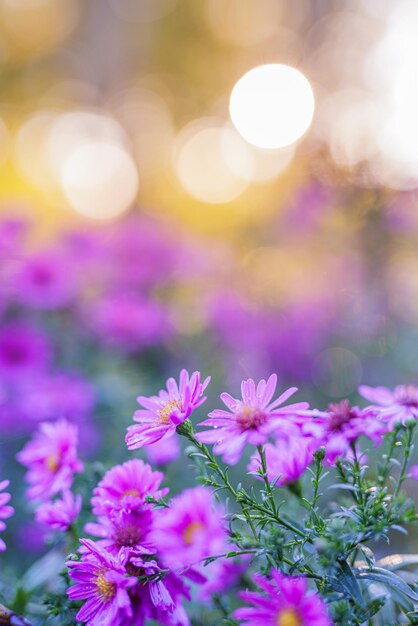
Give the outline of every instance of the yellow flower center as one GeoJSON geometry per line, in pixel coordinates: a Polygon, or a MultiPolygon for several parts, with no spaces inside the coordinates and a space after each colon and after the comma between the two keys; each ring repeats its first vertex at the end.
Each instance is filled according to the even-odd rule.
{"type": "Polygon", "coordinates": [[[125,497],[131,496],[140,497],[140,495],[139,491],[135,488],[131,489],[129,489],[124,492],[123,493],[121,497],[122,500],[125,497]]]}
{"type": "Polygon", "coordinates": [[[53,473],[56,473],[58,470],[60,465],[58,456],[57,454],[53,454],[46,458],[45,464],[48,469],[53,473]]]}
{"type": "Polygon", "coordinates": [[[104,575],[104,571],[98,574],[98,575],[95,581],[98,593],[101,598],[106,601],[110,601],[114,596],[116,592],[116,588],[114,583],[107,581],[104,575]]]}
{"type": "Polygon", "coordinates": [[[158,416],[157,423],[164,425],[168,425],[170,422],[170,418],[172,411],[177,408],[181,409],[181,400],[171,400],[165,404],[158,412],[158,416]]]}
{"type": "Polygon", "coordinates": [[[186,544],[188,545],[192,545],[195,539],[195,535],[205,528],[204,527],[202,523],[198,522],[191,522],[185,529],[183,533],[183,538],[186,544]]]}
{"type": "Polygon", "coordinates": [[[302,622],[299,616],[295,610],[291,608],[288,608],[281,611],[277,618],[277,626],[302,626],[302,622]]]}

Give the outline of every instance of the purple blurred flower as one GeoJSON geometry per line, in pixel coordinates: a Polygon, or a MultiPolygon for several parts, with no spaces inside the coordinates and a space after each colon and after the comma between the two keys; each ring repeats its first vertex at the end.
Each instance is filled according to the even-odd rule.
{"type": "Polygon", "coordinates": [[[137,579],[133,576],[126,576],[125,566],[126,562],[126,553],[122,549],[117,556],[112,556],[92,541],[85,539],[80,540],[85,551],[81,561],[77,562],[71,561],[67,562],[70,578],[77,583],[68,589],[67,593],[71,600],[75,601],[82,600],[87,600],[77,614],[76,619],[90,626],[111,626],[122,623],[123,619],[132,617],[132,608],[128,590],[137,584],[137,579]]]}
{"type": "Polygon", "coordinates": [[[190,377],[186,370],[181,370],[179,384],[172,378],[167,379],[167,390],[161,390],[158,396],[146,397],[140,395],[137,399],[138,403],[145,408],[136,411],[133,418],[138,424],[128,427],[128,431],[125,439],[128,449],[135,449],[152,444],[175,432],[177,426],[186,420],[196,408],[206,401],[203,393],[210,381],[210,377],[206,378],[204,382],[200,383],[200,373],[196,370],[190,377]]]}
{"type": "Polygon", "coordinates": [[[5,323],[0,327],[0,375],[6,378],[19,379],[32,376],[45,368],[49,363],[51,356],[51,347],[47,337],[41,331],[26,323],[14,321],[5,323]]]}
{"type": "MultiPolygon", "coordinates": [[[[313,460],[313,456],[314,446],[311,438],[300,436],[296,436],[285,440],[277,440],[275,444],[267,443],[265,446],[265,453],[267,469],[267,475],[270,482],[275,481],[275,486],[281,486],[298,480],[313,460]]],[[[261,461],[257,452],[252,456],[247,469],[261,479],[257,471],[261,466],[261,461]]]]}
{"type": "Polygon", "coordinates": [[[326,452],[325,461],[332,466],[339,458],[351,456],[351,444],[362,436],[371,439],[376,446],[380,444],[383,436],[387,430],[386,426],[376,417],[376,411],[369,409],[361,409],[351,406],[347,399],[339,403],[329,405],[328,411],[313,411],[313,419],[308,419],[302,426],[304,433],[313,437],[317,440],[318,447],[324,444],[326,452]]]}
{"type": "Polygon", "coordinates": [[[76,496],[70,491],[64,491],[61,499],[58,499],[53,502],[47,502],[39,506],[36,511],[35,517],[36,521],[57,530],[66,531],[73,523],[77,518],[81,510],[82,502],[80,494],[76,496]]]}
{"type": "Polygon", "coordinates": [[[115,346],[127,352],[133,352],[140,349],[157,344],[168,337],[169,327],[166,314],[159,304],[131,293],[120,293],[111,296],[107,296],[97,301],[89,307],[88,314],[89,324],[95,334],[99,336],[103,342],[110,346],[115,346]]]}
{"type": "Polygon", "coordinates": [[[414,465],[410,467],[409,474],[412,479],[417,480],[418,480],[418,465],[414,465]]]}
{"type": "Polygon", "coordinates": [[[305,626],[331,626],[332,624],[325,604],[319,595],[308,590],[306,578],[287,576],[277,570],[270,571],[271,581],[258,574],[254,574],[253,578],[255,583],[260,587],[262,591],[244,591],[240,593],[241,598],[253,606],[235,610],[233,614],[234,619],[242,620],[244,626],[305,626]]]}
{"type": "Polygon", "coordinates": [[[153,465],[166,465],[178,459],[181,453],[181,447],[178,438],[174,436],[171,437],[167,436],[161,440],[147,447],[146,452],[148,459],[153,465]]]}
{"type": "MultiPolygon", "coordinates": [[[[10,518],[14,514],[14,509],[8,504],[11,498],[10,494],[4,491],[9,485],[11,481],[5,480],[0,482],[0,533],[6,529],[6,525],[3,520],[10,518]]],[[[6,545],[4,541],[0,538],[0,552],[4,552],[6,549],[6,545]]]]}
{"type": "Polygon", "coordinates": [[[385,387],[371,387],[363,385],[358,390],[361,395],[368,400],[373,403],[373,408],[381,420],[388,424],[389,429],[392,430],[396,424],[400,424],[405,425],[407,420],[414,420],[418,419],[418,387],[410,385],[400,385],[391,390],[385,387]]]}
{"type": "Polygon", "coordinates": [[[92,412],[95,402],[95,391],[93,387],[87,380],[76,374],[63,372],[59,372],[28,379],[25,383],[23,404],[28,415],[33,419],[41,421],[55,419],[57,415],[66,417],[71,420],[86,416],[92,412]]]}
{"type": "Polygon", "coordinates": [[[54,309],[68,305],[73,299],[76,293],[77,285],[74,269],[68,256],[53,251],[37,252],[37,253],[26,259],[14,279],[15,296],[17,300],[26,306],[38,309],[54,309]]]}
{"type": "MultiPolygon", "coordinates": [[[[241,576],[247,569],[250,559],[250,555],[242,555],[234,558],[219,558],[204,567],[203,572],[207,580],[199,586],[198,595],[198,599],[205,602],[211,602],[214,594],[220,593],[225,594],[229,589],[237,584],[241,576]]],[[[228,544],[228,551],[233,551],[235,546],[228,544]]]]}
{"type": "Polygon", "coordinates": [[[29,469],[26,475],[26,481],[31,485],[27,492],[28,499],[35,499],[47,500],[58,493],[71,488],[74,473],[83,471],[83,466],[77,457],[78,428],[74,425],[62,419],[54,423],[42,423],[32,438],[17,455],[18,461],[29,469]]]}
{"type": "Polygon", "coordinates": [[[211,412],[208,419],[198,425],[203,426],[210,426],[211,430],[204,431],[196,434],[196,438],[202,443],[215,444],[213,453],[221,455],[225,463],[232,465],[236,464],[239,460],[246,444],[259,445],[265,443],[271,433],[279,428],[283,434],[293,432],[295,428],[291,421],[292,417],[307,409],[309,405],[304,402],[292,404],[284,407],[279,407],[298,390],[294,387],[288,389],[272,402],[277,383],[277,376],[273,373],[266,382],[263,378],[256,387],[253,378],[242,382],[241,387],[242,399],[235,399],[227,393],[221,393],[221,399],[230,411],[216,410],[211,412]]]}
{"type": "Polygon", "coordinates": [[[150,466],[137,458],[111,468],[93,491],[94,495],[91,501],[94,515],[107,515],[113,511],[124,510],[130,511],[141,509],[145,503],[146,496],[150,495],[157,499],[167,494],[168,488],[159,489],[164,476],[161,472],[153,472],[150,466]]]}
{"type": "Polygon", "coordinates": [[[200,562],[208,556],[221,554],[227,550],[227,535],[225,527],[224,512],[215,502],[211,490],[205,487],[196,487],[185,491],[173,499],[170,508],[159,511],[155,518],[155,529],[151,534],[151,539],[158,548],[163,564],[174,569],[189,567],[200,562]]]}

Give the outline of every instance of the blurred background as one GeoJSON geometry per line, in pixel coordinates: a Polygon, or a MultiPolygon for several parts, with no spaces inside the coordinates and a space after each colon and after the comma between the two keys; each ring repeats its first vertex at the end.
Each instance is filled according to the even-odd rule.
{"type": "MultiPolygon", "coordinates": [[[[240,379],[279,372],[281,384],[294,383],[303,389],[298,396],[324,406],[348,395],[355,401],[358,384],[416,383],[418,335],[418,4],[404,0],[63,0],[0,0],[0,471],[10,473],[11,455],[41,421],[64,416],[80,423],[83,453],[110,463],[127,458],[122,436],[135,408],[135,395],[155,392],[184,365],[214,376],[209,408],[218,407],[217,393],[227,386],[233,394],[240,379]]],[[[25,520],[22,532],[39,547],[41,530],[30,531],[25,520]]],[[[177,453],[164,451],[153,463],[163,464],[177,453]]],[[[174,465],[171,478],[183,469],[174,465]]]]}

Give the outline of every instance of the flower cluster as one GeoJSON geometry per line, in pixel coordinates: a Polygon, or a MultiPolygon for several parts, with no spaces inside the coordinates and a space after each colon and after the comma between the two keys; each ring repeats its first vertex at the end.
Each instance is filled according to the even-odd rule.
{"type": "Polygon", "coordinates": [[[96,487],[91,502],[96,521],[87,524],[85,531],[99,539],[94,541],[82,539],[81,560],[68,562],[70,577],[77,583],[67,591],[70,599],[87,599],[76,618],[93,626],[99,623],[103,625],[132,623],[143,624],[148,617],[169,626],[186,626],[190,622],[183,607],[183,599],[190,599],[189,580],[206,580],[199,569],[203,560],[213,554],[225,552],[227,547],[227,534],[222,510],[215,503],[209,488],[201,487],[188,490],[173,499],[169,506],[156,510],[148,500],[156,501],[167,495],[167,488],[161,488],[163,473],[152,471],[149,465],[135,459],[111,468],[96,487]]]}
{"type": "Polygon", "coordinates": [[[73,495],[70,490],[73,483],[75,473],[83,472],[83,465],[77,455],[78,427],[62,419],[56,422],[43,422],[34,436],[17,455],[18,461],[28,468],[26,479],[30,486],[27,491],[28,499],[37,502],[36,519],[40,522],[54,529],[67,530],[77,518],[81,508],[81,497],[73,495]],[[51,500],[58,495],[58,499],[51,500]]]}

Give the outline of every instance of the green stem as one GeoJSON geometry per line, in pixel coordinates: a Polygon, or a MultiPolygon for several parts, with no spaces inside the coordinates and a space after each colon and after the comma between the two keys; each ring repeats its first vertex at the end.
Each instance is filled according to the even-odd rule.
{"type": "Polygon", "coordinates": [[[403,483],[406,478],[407,472],[407,468],[412,449],[412,445],[416,423],[415,422],[407,426],[407,436],[404,448],[404,456],[400,474],[399,480],[394,492],[394,497],[398,496],[400,490],[403,483]]]}

